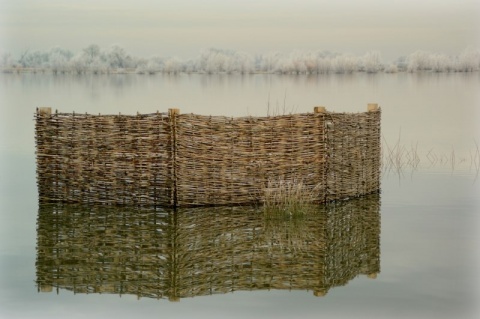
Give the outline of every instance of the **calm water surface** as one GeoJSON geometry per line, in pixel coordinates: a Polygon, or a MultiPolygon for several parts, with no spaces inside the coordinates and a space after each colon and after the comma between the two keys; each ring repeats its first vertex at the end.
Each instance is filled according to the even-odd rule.
{"type": "MultiPolygon", "coordinates": [[[[234,317],[317,318],[321,316],[356,318],[474,318],[479,312],[478,306],[480,279],[478,251],[479,244],[480,184],[478,173],[480,160],[475,143],[479,144],[480,74],[364,74],[321,76],[235,75],[200,75],[156,76],[134,75],[86,76],[35,74],[1,74],[0,80],[0,318],[101,318],[114,316],[118,318],[144,317],[215,318],[234,317]],[[49,106],[62,112],[117,113],[131,114],[164,111],[170,107],[179,107],[181,112],[232,116],[259,115],[288,112],[311,112],[314,105],[325,105],[331,111],[364,111],[368,102],[378,102],[382,108],[382,131],[388,148],[393,148],[399,140],[405,162],[415,153],[419,159],[417,167],[386,168],[382,181],[382,192],[372,207],[378,207],[380,231],[376,236],[379,241],[379,272],[374,280],[359,264],[375,265],[375,257],[366,258],[375,250],[367,243],[360,216],[368,216],[364,206],[351,204],[345,215],[354,223],[342,237],[325,237],[326,230],[342,226],[345,221],[334,214],[345,210],[328,210],[315,219],[286,229],[265,224],[259,215],[244,220],[243,214],[233,216],[225,231],[208,222],[209,211],[199,214],[198,220],[192,221],[188,211],[179,216],[178,222],[189,227],[173,230],[183,234],[190,229],[197,237],[180,236],[187,247],[196,247],[197,253],[188,255],[191,267],[203,265],[183,278],[193,278],[193,274],[210,276],[210,289],[195,284],[193,279],[183,285],[191,293],[180,296],[180,302],[169,301],[169,294],[161,290],[159,274],[169,274],[175,267],[159,267],[155,298],[123,288],[121,296],[113,286],[100,293],[89,286],[93,279],[84,272],[96,264],[88,256],[111,267],[115,253],[131,263],[124,262],[124,286],[137,287],[140,282],[133,267],[145,269],[147,254],[135,262],[126,242],[112,240],[113,250],[92,250],[92,241],[82,258],[78,254],[81,237],[71,237],[74,242],[63,241],[76,254],[70,255],[64,251],[53,259],[42,253],[49,250],[49,234],[62,243],[62,234],[74,234],[86,219],[84,210],[78,210],[72,215],[60,215],[67,220],[43,219],[41,212],[54,210],[38,206],[35,171],[33,111],[38,106],[49,106]],[[255,278],[282,278],[285,289],[268,289],[265,283],[243,290],[232,283],[253,269],[259,270],[255,278]],[[55,272],[55,262],[71,271],[62,273],[67,281],[53,283],[52,292],[38,292],[37,280],[55,272]],[[323,297],[315,297],[315,269],[330,269],[330,281],[337,280],[323,297]],[[212,285],[212,273],[232,275],[235,262],[225,263],[227,254],[246,265],[261,264],[266,267],[244,268],[228,280],[219,279],[212,285]],[[235,246],[264,247],[273,238],[283,245],[280,253],[274,249],[254,250],[257,255],[236,253],[235,246]],[[215,239],[229,237],[213,258],[217,262],[199,258],[201,252],[209,252],[215,239]],[[192,225],[206,224],[217,231],[211,238],[192,225]],[[321,258],[315,249],[322,242],[332,248],[321,258]],[[291,277],[285,278],[285,268],[274,268],[281,264],[290,259],[291,277]],[[213,286],[225,288],[217,294],[192,292],[211,291],[213,286]],[[310,236],[309,246],[297,246],[306,241],[298,235],[310,236]],[[204,249],[193,238],[206,238],[204,249]],[[74,289],[68,279],[77,278],[74,289]],[[99,253],[112,255],[100,260],[99,253]],[[352,265],[342,270],[341,263],[352,265]]],[[[160,265],[172,265],[166,261],[172,250],[164,247],[161,236],[148,244],[158,243],[156,254],[160,265]]],[[[172,232],[166,212],[147,215],[154,216],[165,233],[172,232]]],[[[90,230],[100,232],[113,227],[104,220],[105,228],[94,218],[90,230]]],[[[130,226],[113,222],[120,229],[112,235],[126,234],[130,226]]],[[[133,243],[139,243],[139,237],[133,236],[133,243]]]]}

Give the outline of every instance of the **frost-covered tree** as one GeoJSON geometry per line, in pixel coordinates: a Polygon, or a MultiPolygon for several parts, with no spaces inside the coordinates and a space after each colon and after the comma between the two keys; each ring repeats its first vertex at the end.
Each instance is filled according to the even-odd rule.
{"type": "Polygon", "coordinates": [[[343,73],[352,73],[358,70],[358,58],[354,56],[350,55],[339,55],[332,59],[332,66],[333,72],[342,74],[343,73]]]}
{"type": "Polygon", "coordinates": [[[162,58],[158,56],[153,56],[143,63],[140,63],[136,68],[136,72],[139,73],[143,73],[154,74],[162,71],[164,66],[164,63],[162,58]]]}
{"type": "Polygon", "coordinates": [[[255,63],[254,58],[250,55],[244,52],[238,52],[211,48],[206,50],[202,50],[198,59],[196,68],[199,72],[212,73],[234,73],[238,72],[245,73],[254,71],[255,63]]]}
{"type": "Polygon", "coordinates": [[[5,52],[1,54],[0,66],[3,68],[11,68],[15,66],[15,62],[11,53],[9,52],[5,52]]]}
{"type": "Polygon", "coordinates": [[[408,56],[407,61],[407,71],[410,72],[415,72],[424,70],[428,70],[431,68],[430,65],[430,54],[424,51],[416,51],[414,52],[408,56]]]}
{"type": "Polygon", "coordinates": [[[83,56],[84,56],[87,63],[90,63],[100,58],[101,51],[99,46],[95,44],[92,44],[87,47],[83,49],[83,56]]]}
{"type": "Polygon", "coordinates": [[[170,57],[172,58],[167,58],[164,62],[164,67],[163,71],[167,73],[175,74],[181,72],[182,68],[182,63],[180,59],[176,57],[170,57]]]}
{"type": "Polygon", "coordinates": [[[383,67],[381,55],[382,54],[378,51],[370,51],[365,54],[362,59],[362,63],[364,71],[370,73],[376,73],[382,69],[383,67]]]}
{"type": "Polygon", "coordinates": [[[247,73],[251,73],[255,71],[255,61],[253,57],[249,54],[245,52],[236,52],[234,56],[233,70],[234,72],[247,73]]]}
{"type": "Polygon", "coordinates": [[[105,52],[103,52],[97,44],[92,44],[87,47],[83,49],[83,52],[81,58],[84,64],[85,64],[85,68],[95,74],[100,73],[105,73],[108,69],[107,58],[105,52]]]}
{"type": "Polygon", "coordinates": [[[457,65],[457,70],[463,72],[467,72],[478,71],[480,68],[480,52],[479,50],[475,50],[472,48],[467,48],[459,55],[457,65]]]}
{"type": "Polygon", "coordinates": [[[396,73],[398,72],[398,68],[397,65],[392,63],[392,64],[387,65],[384,69],[384,72],[387,73],[396,73]]]}
{"type": "Polygon", "coordinates": [[[317,59],[317,72],[321,74],[327,74],[331,72],[333,67],[332,68],[332,63],[330,58],[319,56],[317,59]]]}
{"type": "Polygon", "coordinates": [[[275,71],[276,73],[287,74],[292,74],[294,71],[294,66],[291,59],[289,57],[283,56],[279,58],[277,62],[275,71]]]}
{"type": "Polygon", "coordinates": [[[73,54],[71,51],[63,49],[59,47],[53,47],[48,54],[48,64],[53,73],[64,72],[68,71],[68,64],[70,59],[72,58],[73,54]]]}
{"type": "Polygon", "coordinates": [[[80,74],[85,73],[90,66],[87,62],[82,53],[80,53],[76,55],[71,59],[70,60],[68,64],[69,66],[69,70],[74,73],[80,74]]]}
{"type": "Polygon", "coordinates": [[[291,71],[288,73],[301,74],[306,73],[307,69],[305,62],[306,58],[304,52],[298,51],[299,50],[292,52],[289,57],[290,62],[287,64],[291,67],[291,71]]]}
{"type": "Polygon", "coordinates": [[[183,63],[183,71],[189,73],[198,72],[197,65],[196,61],[192,59],[189,60],[183,63]]]}
{"type": "Polygon", "coordinates": [[[90,64],[86,66],[93,74],[100,74],[105,73],[108,71],[108,67],[104,60],[100,58],[96,58],[98,59],[94,59],[90,64]]]}
{"type": "Polygon", "coordinates": [[[25,52],[21,54],[19,61],[20,66],[24,67],[25,68],[41,68],[45,66],[48,62],[48,54],[44,52],[38,51],[25,51],[25,52]]]}
{"type": "Polygon", "coordinates": [[[144,59],[140,60],[139,59],[136,63],[135,72],[139,74],[145,74],[150,72],[147,69],[148,60],[144,59]]]}
{"type": "Polygon", "coordinates": [[[304,54],[304,63],[305,69],[307,74],[314,74],[318,73],[318,68],[319,58],[318,54],[309,51],[304,54]]]}
{"type": "Polygon", "coordinates": [[[258,60],[259,60],[259,69],[264,72],[271,73],[275,72],[277,69],[278,64],[281,57],[281,54],[278,52],[270,52],[266,54],[261,56],[258,60]]]}
{"type": "Polygon", "coordinates": [[[28,57],[29,50],[24,50],[20,55],[19,60],[18,58],[18,62],[21,68],[22,66],[23,68],[28,67],[27,57],[28,57]]]}
{"type": "Polygon", "coordinates": [[[205,65],[204,70],[207,73],[216,73],[223,72],[225,71],[225,67],[227,60],[227,55],[224,51],[216,49],[211,49],[206,56],[203,60],[205,61],[205,65]]]}
{"type": "Polygon", "coordinates": [[[107,63],[111,69],[122,69],[127,68],[131,66],[131,58],[126,52],[123,48],[117,45],[113,45],[109,50],[106,56],[107,58],[107,63]]]}
{"type": "Polygon", "coordinates": [[[454,64],[451,58],[448,56],[444,54],[431,54],[429,57],[429,63],[428,63],[431,70],[435,72],[449,72],[453,70],[454,70],[454,64]]]}

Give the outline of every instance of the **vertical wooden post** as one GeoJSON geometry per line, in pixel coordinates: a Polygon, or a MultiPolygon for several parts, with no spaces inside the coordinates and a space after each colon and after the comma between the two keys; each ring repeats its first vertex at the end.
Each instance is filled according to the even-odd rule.
{"type": "Polygon", "coordinates": [[[319,137],[320,137],[319,144],[324,146],[317,150],[320,156],[325,160],[323,164],[319,165],[319,174],[323,180],[317,182],[322,184],[324,188],[323,191],[322,201],[325,201],[326,196],[327,192],[327,171],[328,167],[327,162],[328,158],[327,153],[328,153],[327,142],[327,128],[325,124],[327,111],[325,106],[314,106],[314,114],[321,114],[324,116],[316,116],[319,122],[317,123],[319,130],[320,128],[319,137]]]}
{"type": "Polygon", "coordinates": [[[374,112],[378,110],[378,104],[374,103],[369,103],[367,106],[367,111],[370,112],[374,112]]]}
{"type": "Polygon", "coordinates": [[[169,116],[178,115],[180,114],[180,109],[176,108],[171,108],[169,109],[168,110],[169,116]]]}
{"type": "Polygon", "coordinates": [[[177,166],[176,159],[177,153],[176,155],[177,145],[176,147],[177,139],[177,134],[176,129],[177,123],[177,117],[180,113],[180,110],[177,108],[172,108],[168,110],[170,126],[170,130],[171,156],[170,161],[171,159],[171,181],[170,185],[171,189],[171,206],[176,207],[178,203],[177,190],[177,166]]]}
{"type": "Polygon", "coordinates": [[[178,243],[177,238],[179,238],[179,225],[178,216],[175,211],[169,214],[169,226],[167,230],[167,234],[169,241],[168,249],[169,248],[167,259],[168,258],[167,266],[167,271],[169,278],[168,300],[172,302],[180,302],[179,291],[179,271],[180,267],[179,262],[179,252],[180,246],[178,243]]]}
{"type": "Polygon", "coordinates": [[[367,106],[368,113],[375,113],[368,117],[368,128],[369,132],[367,135],[368,152],[371,154],[373,159],[366,165],[371,166],[367,169],[375,173],[371,175],[369,183],[365,183],[365,185],[369,185],[369,191],[373,191],[372,187],[378,190],[380,189],[381,161],[381,136],[380,132],[381,126],[380,119],[381,113],[378,104],[374,103],[369,103],[367,106]]]}
{"type": "Polygon", "coordinates": [[[36,111],[35,135],[37,152],[37,171],[38,195],[40,201],[56,199],[54,190],[57,180],[55,180],[54,171],[50,169],[50,165],[56,162],[54,157],[50,157],[47,155],[55,154],[55,146],[54,137],[56,133],[55,127],[52,120],[52,109],[49,107],[38,107],[36,111]]]}

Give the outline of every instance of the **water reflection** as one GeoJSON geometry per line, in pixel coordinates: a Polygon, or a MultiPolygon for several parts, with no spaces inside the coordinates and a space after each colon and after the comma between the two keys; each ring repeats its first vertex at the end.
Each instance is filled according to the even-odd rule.
{"type": "Polygon", "coordinates": [[[353,200],[334,203],[320,207],[307,217],[294,219],[288,218],[266,219],[261,210],[248,207],[232,207],[168,210],[164,209],[152,210],[48,204],[41,205],[38,212],[37,228],[37,284],[40,292],[50,292],[64,289],[79,293],[98,293],[133,294],[139,297],[166,298],[175,302],[181,298],[245,290],[268,290],[273,289],[310,290],[317,296],[323,296],[333,287],[347,284],[352,279],[361,273],[374,279],[380,270],[380,196],[375,194],[353,200]]]}

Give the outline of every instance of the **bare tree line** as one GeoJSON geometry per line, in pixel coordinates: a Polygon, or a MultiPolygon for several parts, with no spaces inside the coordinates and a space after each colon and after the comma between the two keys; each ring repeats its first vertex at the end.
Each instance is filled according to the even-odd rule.
{"type": "Polygon", "coordinates": [[[144,74],[167,73],[248,73],[310,74],[341,74],[359,72],[375,73],[380,72],[392,73],[399,72],[471,72],[480,70],[480,50],[467,48],[458,55],[454,56],[438,53],[432,53],[424,51],[416,51],[407,56],[401,57],[390,63],[384,63],[380,51],[370,51],[361,56],[325,51],[303,51],[297,50],[287,54],[277,52],[255,55],[243,52],[212,48],[202,50],[195,59],[183,60],[177,57],[167,57],[153,56],[149,58],[144,58],[132,56],[123,48],[116,44],[104,50],[94,43],[77,53],[59,47],[55,47],[48,51],[37,51],[26,50],[15,58],[9,52],[1,55],[0,66],[4,72],[18,72],[29,70],[34,72],[73,73],[81,74],[86,73],[137,73],[144,74]]]}

